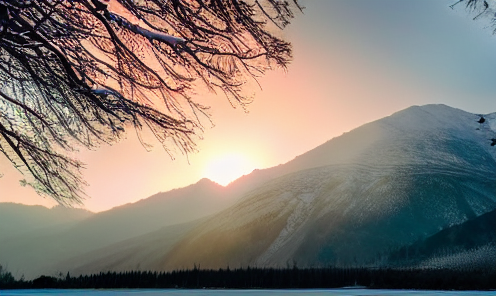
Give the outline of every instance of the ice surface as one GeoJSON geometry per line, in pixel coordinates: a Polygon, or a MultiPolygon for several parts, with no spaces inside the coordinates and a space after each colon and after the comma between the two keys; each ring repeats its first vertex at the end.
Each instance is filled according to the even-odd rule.
{"type": "Polygon", "coordinates": [[[138,289],[134,290],[66,290],[44,289],[38,290],[0,290],[0,295],[10,296],[19,295],[54,296],[58,295],[75,296],[87,295],[92,296],[136,295],[161,296],[172,296],[176,295],[185,296],[208,296],[212,295],[232,296],[236,295],[257,296],[267,295],[274,296],[284,295],[301,296],[305,295],[320,296],[327,296],[336,295],[351,296],[398,295],[402,295],[406,296],[410,295],[419,296],[436,295],[445,296],[484,295],[494,295],[494,291],[432,291],[410,290],[385,290],[353,289],[310,289],[288,290],[221,290],[217,289],[211,290],[177,290],[173,289],[157,290],[138,289]]]}

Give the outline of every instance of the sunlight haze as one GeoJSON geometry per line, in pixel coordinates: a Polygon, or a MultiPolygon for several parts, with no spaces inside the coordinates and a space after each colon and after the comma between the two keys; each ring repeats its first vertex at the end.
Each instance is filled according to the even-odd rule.
{"type": "Polygon", "coordinates": [[[204,177],[209,179],[221,185],[225,186],[229,184],[229,183],[243,175],[248,174],[256,168],[254,164],[247,158],[243,155],[239,154],[224,154],[217,157],[218,158],[213,158],[207,165],[204,173],[204,177]]]}

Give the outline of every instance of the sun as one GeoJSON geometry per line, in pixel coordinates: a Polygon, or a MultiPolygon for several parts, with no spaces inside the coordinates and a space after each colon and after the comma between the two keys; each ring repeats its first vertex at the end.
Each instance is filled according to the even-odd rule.
{"type": "Polygon", "coordinates": [[[221,155],[211,160],[207,165],[204,172],[204,177],[209,179],[221,185],[226,186],[231,182],[245,174],[249,174],[254,168],[253,162],[252,162],[245,156],[241,154],[231,153],[233,154],[227,154],[221,155]]]}

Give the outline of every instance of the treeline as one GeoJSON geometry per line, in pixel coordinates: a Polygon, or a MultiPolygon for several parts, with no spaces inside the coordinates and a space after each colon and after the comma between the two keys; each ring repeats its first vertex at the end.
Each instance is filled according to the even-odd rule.
{"type": "Polygon", "coordinates": [[[378,269],[356,268],[288,268],[284,269],[266,268],[253,268],[249,268],[209,270],[196,269],[167,272],[134,271],[124,272],[110,272],[72,277],[69,273],[64,277],[58,277],[42,276],[32,281],[16,280],[9,276],[9,282],[0,282],[0,289],[17,288],[99,289],[112,288],[184,288],[192,289],[203,288],[218,288],[253,289],[257,288],[272,289],[327,288],[336,288],[350,286],[362,286],[370,288],[392,289],[479,290],[496,289],[496,269],[490,270],[472,270],[468,272],[460,270],[442,269],[396,269],[384,268],[378,269]]]}

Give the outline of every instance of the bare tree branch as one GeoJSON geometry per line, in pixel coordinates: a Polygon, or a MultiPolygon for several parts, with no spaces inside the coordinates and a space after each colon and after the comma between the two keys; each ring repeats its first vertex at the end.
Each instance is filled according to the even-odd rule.
{"type": "Polygon", "coordinates": [[[139,132],[144,127],[148,128],[169,153],[176,146],[182,154],[195,151],[195,142],[203,131],[202,120],[209,120],[208,107],[194,101],[192,97],[199,88],[224,93],[233,105],[246,105],[251,99],[243,94],[243,85],[274,67],[285,67],[291,59],[291,47],[289,43],[275,36],[268,26],[283,28],[289,23],[295,10],[302,9],[296,1],[270,0],[116,0],[112,4],[120,10],[111,10],[107,0],[42,0],[36,1],[0,0],[0,150],[27,178],[26,182],[40,193],[51,197],[62,204],[80,203],[84,195],[84,182],[81,177],[82,163],[70,157],[77,147],[95,148],[102,144],[116,142],[131,125],[139,132]]]}

